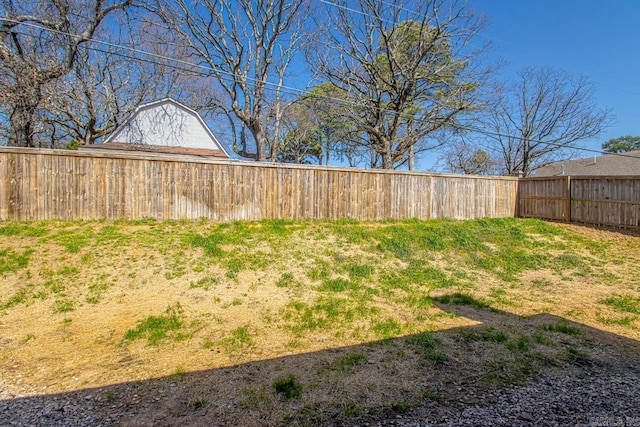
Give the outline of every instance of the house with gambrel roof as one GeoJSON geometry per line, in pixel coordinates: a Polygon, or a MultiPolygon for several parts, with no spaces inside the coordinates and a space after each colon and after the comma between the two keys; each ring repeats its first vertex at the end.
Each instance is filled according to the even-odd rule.
{"type": "Polygon", "coordinates": [[[125,121],[101,144],[84,147],[93,150],[118,150],[152,152],[179,154],[198,155],[228,159],[229,155],[197,112],[170,98],[167,98],[139,106],[129,118],[125,121]]]}

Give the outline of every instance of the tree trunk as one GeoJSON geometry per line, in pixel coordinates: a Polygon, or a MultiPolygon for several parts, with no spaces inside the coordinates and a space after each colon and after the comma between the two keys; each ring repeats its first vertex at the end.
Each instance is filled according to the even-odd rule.
{"type": "Polygon", "coordinates": [[[413,171],[415,167],[415,158],[414,147],[412,144],[409,148],[408,155],[408,169],[409,171],[413,171]]]}
{"type": "Polygon", "coordinates": [[[382,143],[381,145],[383,149],[381,153],[382,159],[382,169],[393,169],[394,165],[393,158],[393,153],[391,140],[385,137],[378,137],[378,141],[382,143]]]}
{"type": "Polygon", "coordinates": [[[98,137],[95,127],[97,121],[95,117],[91,117],[85,127],[86,132],[83,143],[85,145],[93,145],[98,137]]]}
{"type": "Polygon", "coordinates": [[[12,106],[12,110],[9,120],[10,127],[9,134],[8,145],[18,147],[35,147],[33,137],[35,130],[36,117],[38,106],[42,98],[41,91],[41,85],[34,81],[30,80],[19,80],[18,84],[21,89],[16,101],[12,106]]]}
{"type": "Polygon", "coordinates": [[[525,139],[524,142],[523,154],[522,171],[523,177],[528,177],[530,172],[530,156],[530,143],[528,139],[525,139]]]}
{"type": "Polygon", "coordinates": [[[382,168],[385,169],[393,169],[394,166],[393,157],[390,149],[382,153],[382,168]]]}
{"type": "Polygon", "coordinates": [[[251,128],[252,135],[254,136],[256,147],[256,161],[260,161],[262,162],[266,161],[266,147],[267,143],[266,138],[262,129],[260,125],[256,125],[251,128]]]}
{"type": "Polygon", "coordinates": [[[31,103],[21,100],[17,106],[15,106],[10,116],[10,130],[8,142],[8,146],[21,147],[35,147],[33,140],[35,118],[37,109],[37,103],[34,105],[31,103]]]}

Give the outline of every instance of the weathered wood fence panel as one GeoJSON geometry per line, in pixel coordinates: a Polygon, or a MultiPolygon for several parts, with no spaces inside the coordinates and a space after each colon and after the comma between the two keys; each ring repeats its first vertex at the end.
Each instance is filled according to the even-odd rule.
{"type": "Polygon", "coordinates": [[[575,221],[593,224],[612,226],[635,227],[640,226],[640,177],[581,177],[579,178],[571,178],[571,219],[575,221]]]}
{"type": "Polygon", "coordinates": [[[148,217],[159,219],[194,219],[205,217],[220,221],[277,218],[303,219],[346,218],[369,220],[392,218],[451,218],[502,217],[515,216],[517,180],[512,178],[467,177],[391,171],[380,171],[211,160],[192,156],[130,153],[91,153],[62,150],[44,150],[0,147],[0,220],[79,219],[136,219],[148,217]]]}
{"type": "Polygon", "coordinates": [[[518,187],[518,216],[545,219],[568,221],[569,215],[567,208],[567,203],[569,196],[569,177],[563,176],[561,177],[539,178],[534,178],[520,179],[518,187]]]}
{"type": "Polygon", "coordinates": [[[637,228],[640,224],[640,177],[589,177],[585,176],[579,177],[560,176],[562,177],[529,178],[520,180],[518,188],[518,211],[520,217],[529,217],[542,218],[606,226],[627,227],[637,228]]]}

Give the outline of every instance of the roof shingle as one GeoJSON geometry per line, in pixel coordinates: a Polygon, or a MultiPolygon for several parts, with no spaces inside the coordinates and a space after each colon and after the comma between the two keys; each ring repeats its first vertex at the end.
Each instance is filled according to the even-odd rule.
{"type": "Polygon", "coordinates": [[[615,154],[610,154],[575,160],[551,163],[538,169],[533,176],[541,177],[567,175],[572,176],[640,176],[640,150],[623,153],[621,155],[615,154]]]}

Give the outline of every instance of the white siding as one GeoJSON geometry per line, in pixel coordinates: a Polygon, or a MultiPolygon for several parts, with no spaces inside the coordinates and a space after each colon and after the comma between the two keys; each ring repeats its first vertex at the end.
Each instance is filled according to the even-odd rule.
{"type": "Polygon", "coordinates": [[[170,99],[167,99],[139,107],[133,115],[105,141],[110,142],[175,147],[217,150],[226,151],[209,130],[196,112],[170,99]]]}

